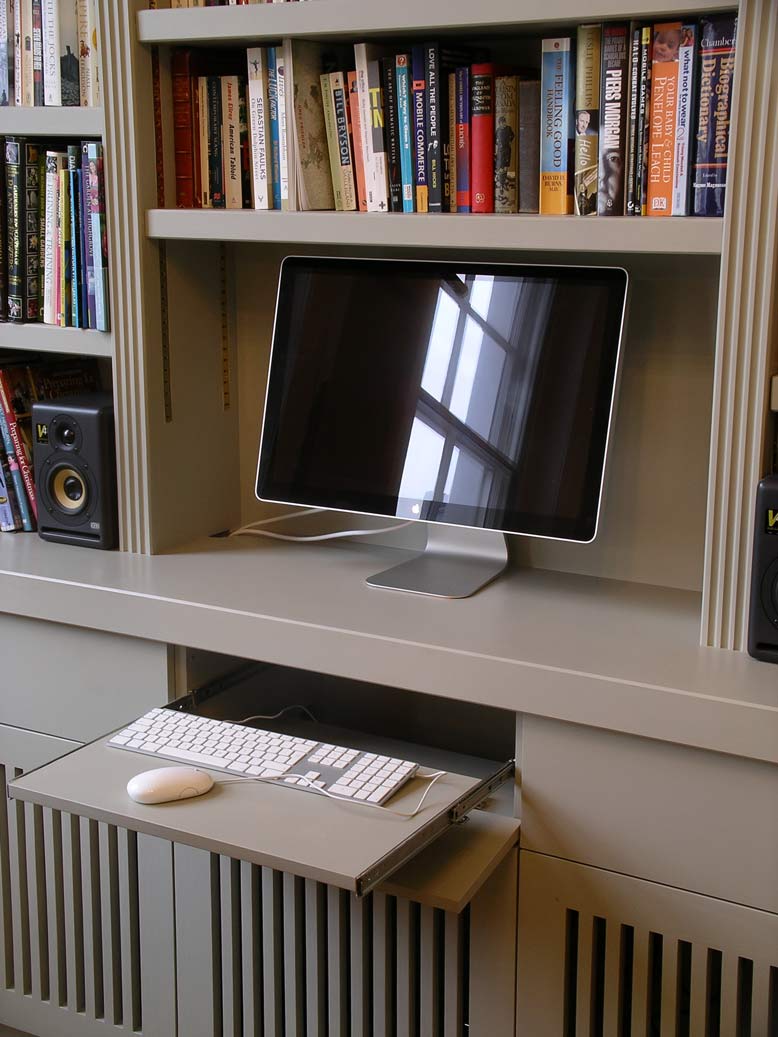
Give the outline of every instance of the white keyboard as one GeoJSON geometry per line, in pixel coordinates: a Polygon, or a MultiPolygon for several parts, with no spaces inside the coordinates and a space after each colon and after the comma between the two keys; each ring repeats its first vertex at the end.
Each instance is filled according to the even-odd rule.
{"type": "Polygon", "coordinates": [[[347,799],[381,805],[418,771],[416,763],[372,753],[157,707],[112,736],[108,744],[117,748],[223,771],[235,777],[278,780],[314,792],[324,792],[347,799]]]}

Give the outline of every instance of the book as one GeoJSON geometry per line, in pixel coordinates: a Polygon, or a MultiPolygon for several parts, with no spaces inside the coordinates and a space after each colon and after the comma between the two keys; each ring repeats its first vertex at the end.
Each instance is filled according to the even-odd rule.
{"type": "Polygon", "coordinates": [[[605,24],[602,34],[600,108],[601,112],[598,199],[597,215],[608,216],[625,215],[625,181],[629,50],[630,52],[629,25],[623,24],[605,24]]]}
{"type": "Polygon", "coordinates": [[[357,85],[356,71],[348,71],[347,79],[351,124],[352,150],[354,161],[358,209],[362,211],[367,211],[367,200],[361,130],[361,119],[357,85]]]}
{"type": "Polygon", "coordinates": [[[39,231],[38,220],[39,198],[39,157],[38,146],[26,138],[7,136],[5,140],[5,163],[7,207],[8,271],[8,319],[17,322],[38,321],[39,271],[39,231]]]}
{"type": "Polygon", "coordinates": [[[237,76],[227,75],[220,77],[221,89],[221,145],[225,208],[238,210],[243,206],[239,114],[239,81],[237,76]]]}
{"type": "Polygon", "coordinates": [[[59,0],[43,0],[42,9],[43,61],[44,103],[51,106],[60,106],[62,102],[60,62],[61,45],[60,40],[59,13],[59,0]]]}
{"type": "Polygon", "coordinates": [[[0,107],[10,105],[14,102],[13,83],[13,13],[9,7],[9,0],[0,0],[0,107]]]}
{"type": "MultiPolygon", "coordinates": [[[[640,52],[641,28],[631,23],[630,32],[630,68],[627,139],[626,211],[627,216],[636,214],[636,193],[638,161],[639,152],[638,145],[638,115],[640,88],[640,52]]],[[[637,211],[639,214],[639,202],[637,211]]]]}
{"type": "Polygon", "coordinates": [[[737,21],[735,14],[704,18],[700,23],[698,89],[698,100],[694,144],[694,158],[692,176],[692,211],[695,216],[723,216],[725,205],[731,112],[735,73],[737,21]]]}
{"type": "Polygon", "coordinates": [[[321,92],[332,180],[335,203],[335,210],[344,212],[343,185],[340,162],[338,134],[335,119],[329,73],[324,72],[320,75],[321,92]]]}
{"type": "Polygon", "coordinates": [[[211,207],[225,209],[223,148],[222,133],[222,94],[221,77],[209,74],[206,78],[207,100],[206,116],[207,136],[209,193],[211,207]]]}
{"type": "Polygon", "coordinates": [[[396,60],[394,56],[387,56],[381,59],[381,79],[384,104],[385,129],[390,212],[403,212],[403,190],[401,166],[399,129],[396,82],[396,60]]]}
{"type": "Polygon", "coordinates": [[[490,213],[494,211],[494,91],[495,69],[491,62],[471,65],[470,86],[471,90],[470,109],[470,179],[471,211],[475,213],[490,213]]]}
{"type": "Polygon", "coordinates": [[[429,209],[429,192],[427,170],[426,81],[426,60],[423,46],[417,45],[412,48],[411,57],[411,84],[413,127],[414,183],[416,211],[426,213],[429,209]]]}
{"type": "Polygon", "coordinates": [[[81,201],[80,169],[81,147],[76,145],[68,145],[67,162],[70,212],[69,219],[71,269],[70,301],[71,305],[71,319],[69,327],[83,328],[88,326],[81,305],[82,293],[83,261],[81,227],[82,214],[81,201]]]}
{"type": "Polygon", "coordinates": [[[84,141],[81,146],[82,156],[81,168],[82,172],[81,184],[82,196],[83,230],[83,253],[84,257],[87,324],[90,329],[97,329],[95,241],[93,234],[93,224],[91,216],[90,195],[92,188],[90,173],[89,142],[84,141]]]}
{"type": "Polygon", "coordinates": [[[46,193],[45,189],[46,181],[46,152],[39,147],[38,162],[38,235],[38,320],[41,321],[43,316],[43,264],[46,234],[46,193]]]}
{"type": "Polygon", "coordinates": [[[88,189],[88,201],[93,253],[95,293],[95,326],[98,331],[110,331],[108,280],[108,253],[106,227],[102,144],[98,142],[87,142],[87,150],[89,174],[88,189]]]}
{"type": "Polygon", "coordinates": [[[175,205],[180,208],[199,208],[202,204],[200,176],[198,107],[195,103],[197,92],[196,55],[192,49],[175,48],[171,56],[171,70],[173,109],[173,128],[175,171],[175,205]]]}
{"type": "Polygon", "coordinates": [[[195,154],[199,156],[199,172],[201,208],[212,208],[209,166],[210,162],[208,141],[209,127],[208,85],[207,76],[200,75],[195,82],[197,101],[197,117],[198,143],[195,154]]]}
{"type": "Polygon", "coordinates": [[[467,213],[471,212],[470,172],[470,67],[460,67],[455,71],[456,89],[456,141],[455,152],[457,199],[457,212],[467,213]]]}
{"type": "Polygon", "coordinates": [[[248,81],[248,97],[251,163],[252,203],[254,209],[266,210],[273,207],[273,192],[272,165],[269,124],[268,81],[268,62],[265,48],[257,47],[247,49],[248,81]]]}
{"type": "Polygon", "coordinates": [[[0,436],[0,532],[15,532],[22,529],[22,523],[17,500],[6,455],[2,443],[2,439],[0,436]]]}
{"type": "Polygon", "coordinates": [[[691,151],[691,137],[695,92],[696,54],[697,28],[696,24],[687,24],[683,26],[678,65],[678,91],[674,153],[672,207],[672,215],[689,215],[689,198],[691,151]]]}
{"type": "Polygon", "coordinates": [[[8,263],[9,257],[8,240],[8,195],[6,187],[6,169],[3,153],[3,161],[0,161],[0,320],[4,321],[8,320],[8,263]]]}
{"type": "Polygon", "coordinates": [[[95,0],[77,0],[78,36],[79,40],[79,80],[80,102],[82,106],[94,107],[100,104],[100,94],[98,70],[97,28],[95,6],[95,0]]]}
{"type": "Polygon", "coordinates": [[[653,28],[651,80],[652,84],[648,168],[647,215],[671,217],[674,170],[675,129],[677,109],[679,52],[682,32],[682,22],[657,23],[653,28]]]}
{"type": "Polygon", "coordinates": [[[21,489],[18,479],[13,480],[22,517],[24,529],[34,530],[37,519],[37,499],[31,462],[31,444],[25,441],[20,421],[25,405],[23,401],[27,383],[25,367],[18,365],[0,367],[0,409],[5,430],[3,440],[10,467],[13,472],[14,459],[21,477],[21,489]]]}
{"type": "Polygon", "coordinates": [[[19,48],[21,60],[20,77],[21,96],[17,103],[22,106],[27,107],[34,106],[33,30],[33,0],[16,0],[19,9],[20,27],[19,48]]]}
{"type": "Polygon", "coordinates": [[[425,130],[427,155],[428,209],[431,212],[443,212],[443,167],[442,142],[443,138],[442,127],[440,57],[439,49],[436,43],[425,45],[424,50],[426,66],[425,73],[426,83],[425,106],[425,130]]]}
{"type": "Polygon", "coordinates": [[[518,213],[518,75],[497,75],[495,79],[494,184],[494,211],[498,213],[518,213]]]}
{"type": "Polygon", "coordinates": [[[357,97],[359,102],[360,120],[359,128],[365,180],[367,210],[373,212],[387,212],[389,207],[388,167],[384,131],[384,121],[379,61],[380,50],[373,44],[357,43],[354,48],[356,71],[357,97]]]}
{"type": "Polygon", "coordinates": [[[635,215],[647,215],[648,151],[650,128],[652,44],[652,26],[644,26],[641,32],[640,59],[640,94],[639,101],[637,147],[640,156],[636,162],[635,215]]]}
{"type": "Polygon", "coordinates": [[[288,97],[288,85],[286,61],[283,47],[275,47],[275,73],[277,104],[279,167],[279,174],[278,178],[280,207],[283,210],[290,210],[290,192],[294,178],[292,174],[294,167],[290,163],[290,153],[289,142],[290,130],[293,126],[293,120],[289,120],[288,97]]]}
{"type": "Polygon", "coordinates": [[[245,76],[238,76],[238,128],[240,163],[240,171],[242,202],[242,208],[252,208],[252,179],[248,116],[247,82],[245,76]]]}
{"type": "Polygon", "coordinates": [[[294,144],[295,168],[298,187],[298,208],[302,210],[326,210],[335,208],[335,203],[323,106],[321,81],[322,55],[320,46],[314,42],[295,39],[292,43],[292,85],[294,104],[294,144]]]}
{"type": "Polygon", "coordinates": [[[33,78],[33,98],[35,106],[44,106],[43,60],[43,37],[42,0],[32,0],[32,56],[33,78]]]}
{"type": "Polygon", "coordinates": [[[575,121],[574,211],[578,215],[597,215],[597,202],[599,147],[600,69],[601,34],[602,30],[600,25],[583,25],[578,28],[577,39],[575,121]]]}
{"type": "Polygon", "coordinates": [[[540,122],[540,80],[519,79],[519,137],[518,210],[523,213],[539,213],[540,122]]]}
{"type": "Polygon", "coordinates": [[[2,403],[2,386],[0,386],[0,441],[5,457],[4,469],[7,473],[16,501],[23,530],[31,532],[35,530],[35,518],[30,506],[24,480],[11,436],[9,426],[2,403]]]}
{"type": "Polygon", "coordinates": [[[81,101],[78,21],[77,0],[56,0],[59,11],[60,60],[61,104],[65,106],[79,106],[81,101]]]}
{"type": "Polygon", "coordinates": [[[574,127],[573,114],[574,84],[571,57],[571,38],[544,39],[542,43],[540,190],[540,212],[544,214],[565,214],[573,212],[573,198],[572,179],[574,163],[574,127]]]}
{"type": "Polygon", "coordinates": [[[59,171],[59,177],[57,227],[59,258],[58,311],[58,323],[60,327],[67,327],[71,322],[71,287],[72,263],[70,229],[70,186],[67,168],[59,171]]]}
{"type": "Polygon", "coordinates": [[[415,197],[413,167],[412,124],[411,111],[411,88],[409,72],[409,54],[398,54],[395,60],[395,77],[401,174],[402,188],[402,204],[404,212],[415,212],[415,197]]]}
{"type": "Polygon", "coordinates": [[[457,104],[456,71],[450,71],[447,76],[447,104],[448,130],[444,144],[444,207],[447,212],[457,212],[456,150],[457,130],[457,104]]]}
{"type": "Polygon", "coordinates": [[[280,143],[280,127],[278,111],[277,74],[276,50],[273,46],[266,50],[267,65],[268,69],[267,78],[267,90],[270,164],[268,175],[269,182],[272,189],[272,208],[278,210],[282,209],[281,188],[280,143]]]}
{"type": "Polygon", "coordinates": [[[68,161],[68,153],[48,150],[46,157],[45,201],[46,223],[43,262],[44,305],[43,322],[49,325],[58,324],[56,286],[58,275],[58,256],[57,219],[59,188],[59,173],[66,168],[68,161]]]}
{"type": "Polygon", "coordinates": [[[22,59],[22,25],[21,0],[9,0],[9,21],[13,16],[13,41],[14,73],[13,77],[14,89],[14,106],[21,106],[23,102],[22,59]]]}
{"type": "Polygon", "coordinates": [[[329,80],[340,167],[339,172],[342,187],[344,211],[354,211],[357,207],[357,198],[350,128],[349,107],[349,100],[345,74],[341,71],[329,73],[329,80]]]}

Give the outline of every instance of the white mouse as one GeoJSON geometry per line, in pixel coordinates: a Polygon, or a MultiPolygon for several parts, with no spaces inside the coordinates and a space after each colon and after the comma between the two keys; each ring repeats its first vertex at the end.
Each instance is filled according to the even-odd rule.
{"type": "Polygon", "coordinates": [[[214,786],[214,781],[207,772],[193,767],[175,766],[149,770],[135,776],[127,783],[127,792],[134,801],[144,804],[154,804],[196,797],[208,792],[214,786]]]}

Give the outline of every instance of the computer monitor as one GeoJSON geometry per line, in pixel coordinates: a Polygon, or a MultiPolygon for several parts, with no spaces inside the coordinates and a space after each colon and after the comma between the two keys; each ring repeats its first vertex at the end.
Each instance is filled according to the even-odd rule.
{"type": "Polygon", "coordinates": [[[255,492],[260,500],[429,522],[431,548],[398,578],[372,578],[373,585],[426,592],[434,584],[446,591],[469,583],[453,576],[458,560],[475,575],[488,556],[489,580],[506,565],[505,533],[587,542],[596,536],[616,387],[629,276],[621,268],[401,260],[289,257],[281,270],[255,492]]]}

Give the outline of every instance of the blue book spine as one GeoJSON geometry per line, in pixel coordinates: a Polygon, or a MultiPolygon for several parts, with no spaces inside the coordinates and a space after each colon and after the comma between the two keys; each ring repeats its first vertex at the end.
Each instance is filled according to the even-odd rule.
{"type": "Polygon", "coordinates": [[[408,55],[397,55],[396,62],[396,84],[402,192],[403,212],[415,212],[413,164],[410,101],[410,86],[408,64],[408,55]]]}
{"type": "Polygon", "coordinates": [[[105,202],[103,172],[103,153],[101,143],[90,143],[88,145],[89,173],[90,178],[89,198],[91,229],[93,248],[96,316],[96,330],[109,331],[108,301],[108,262],[105,211],[105,202]]]}
{"type": "Polygon", "coordinates": [[[412,51],[412,83],[414,142],[414,180],[416,191],[416,202],[417,212],[428,212],[427,148],[426,117],[426,54],[424,46],[413,46],[412,51]]]}
{"type": "Polygon", "coordinates": [[[734,84],[737,17],[731,15],[703,19],[700,25],[697,119],[695,131],[692,196],[694,216],[723,216],[726,190],[730,124],[734,84]]]}
{"type": "Polygon", "coordinates": [[[0,532],[14,532],[22,528],[21,518],[19,513],[9,469],[4,450],[0,447],[0,532]]]}
{"type": "Polygon", "coordinates": [[[456,201],[456,212],[467,213],[471,212],[470,195],[470,73],[468,67],[456,68],[456,131],[455,152],[457,196],[456,201]]]}
{"type": "Polygon", "coordinates": [[[282,210],[281,183],[279,115],[278,108],[277,74],[276,47],[268,47],[267,52],[268,76],[268,101],[270,132],[270,149],[273,199],[273,209],[282,210]]]}
{"type": "Polygon", "coordinates": [[[572,177],[574,154],[574,75],[570,38],[556,38],[542,40],[541,111],[540,202],[540,214],[567,214],[573,212],[572,177]]]}
{"type": "Polygon", "coordinates": [[[35,527],[22,474],[17,461],[11,436],[2,406],[0,406],[0,438],[7,459],[8,467],[22,522],[22,528],[26,531],[30,532],[34,531],[35,527]]]}

